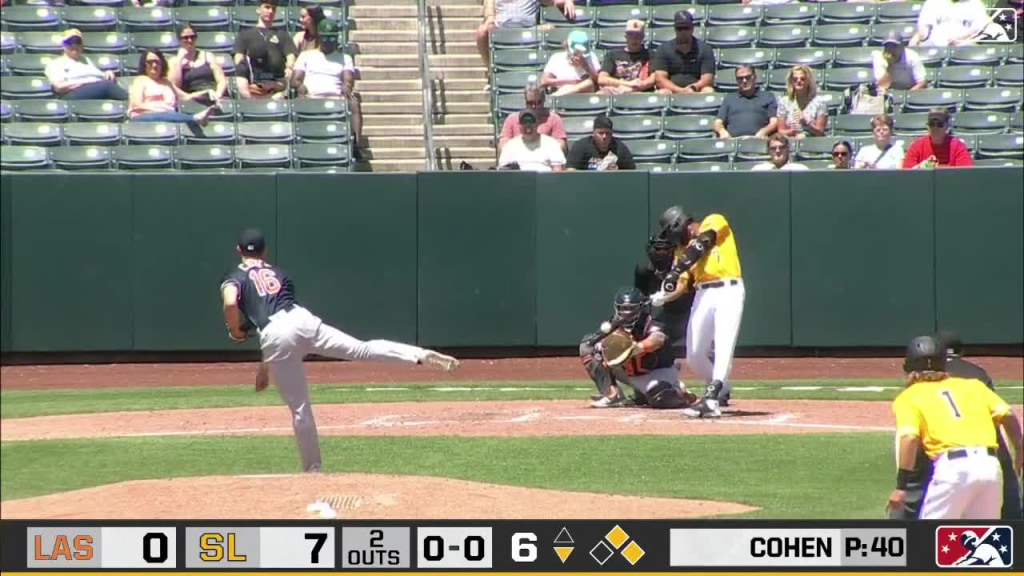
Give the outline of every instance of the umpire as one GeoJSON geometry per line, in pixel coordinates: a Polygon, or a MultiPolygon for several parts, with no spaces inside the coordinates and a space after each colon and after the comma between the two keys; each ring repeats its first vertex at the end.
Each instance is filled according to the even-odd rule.
{"type": "MultiPolygon", "coordinates": [[[[1003,504],[1001,514],[1002,519],[1024,519],[1024,507],[1022,501],[1021,485],[1013,466],[1013,459],[1001,434],[997,430],[998,454],[1003,473],[1003,504]]],[[[962,358],[963,348],[959,335],[951,331],[943,330],[937,333],[935,338],[946,351],[947,357],[946,372],[955,377],[975,379],[982,381],[987,387],[994,390],[992,379],[982,367],[962,358]]],[[[924,491],[930,480],[933,470],[931,461],[922,450],[918,455],[914,476],[908,486],[904,508],[900,510],[891,510],[889,514],[890,519],[899,520],[911,520],[917,518],[924,495],[924,491]]]]}
{"type": "MultiPolygon", "coordinates": [[[[651,237],[648,242],[646,259],[637,264],[634,273],[634,286],[648,297],[661,290],[663,283],[673,264],[675,246],[673,242],[659,234],[651,237]]],[[[676,358],[686,358],[686,332],[695,291],[689,289],[677,299],[665,303],[656,314],[655,319],[663,324],[667,329],[668,343],[676,353],[676,358]]]]}

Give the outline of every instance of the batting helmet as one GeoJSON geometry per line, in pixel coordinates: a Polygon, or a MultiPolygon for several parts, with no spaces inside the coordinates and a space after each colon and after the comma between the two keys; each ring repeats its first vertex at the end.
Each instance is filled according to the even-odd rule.
{"type": "Polygon", "coordinates": [[[659,220],[660,236],[673,242],[679,243],[686,239],[686,226],[694,219],[687,214],[682,206],[675,205],[670,207],[664,211],[659,220]]]}
{"type": "Polygon", "coordinates": [[[614,309],[616,318],[621,320],[624,327],[631,327],[636,323],[648,301],[646,297],[638,288],[630,286],[621,288],[616,292],[614,300],[614,309]]]}
{"type": "Polygon", "coordinates": [[[907,347],[905,359],[903,366],[905,374],[915,371],[944,371],[946,366],[946,354],[940,343],[931,336],[919,336],[911,341],[907,347]]]}

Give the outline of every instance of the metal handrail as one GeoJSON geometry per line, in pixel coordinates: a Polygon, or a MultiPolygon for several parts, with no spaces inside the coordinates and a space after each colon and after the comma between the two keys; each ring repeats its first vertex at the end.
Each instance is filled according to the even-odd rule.
{"type": "Polygon", "coordinates": [[[433,100],[432,77],[430,68],[429,55],[426,38],[426,27],[429,21],[429,15],[426,0],[417,0],[418,16],[418,42],[419,62],[422,91],[422,106],[425,154],[425,168],[429,171],[436,171],[436,164],[433,133],[433,100]]]}

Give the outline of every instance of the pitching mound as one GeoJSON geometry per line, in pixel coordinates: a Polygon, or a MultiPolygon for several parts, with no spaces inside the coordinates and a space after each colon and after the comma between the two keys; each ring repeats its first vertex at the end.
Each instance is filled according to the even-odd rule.
{"type": "Polygon", "coordinates": [[[667,498],[635,497],[514,487],[434,477],[340,474],[315,475],[217,476],[125,482],[39,497],[3,502],[2,515],[5,519],[308,519],[319,518],[306,512],[307,505],[321,499],[329,500],[342,519],[642,519],[683,518],[742,513],[757,510],[741,504],[667,498]]]}

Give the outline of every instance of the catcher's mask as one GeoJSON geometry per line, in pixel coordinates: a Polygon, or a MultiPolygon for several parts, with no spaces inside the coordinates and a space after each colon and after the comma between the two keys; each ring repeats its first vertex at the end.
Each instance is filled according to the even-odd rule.
{"type": "Polygon", "coordinates": [[[946,351],[936,339],[930,336],[921,336],[912,340],[907,347],[903,368],[905,373],[916,371],[944,371],[947,363],[946,351]]]}
{"type": "Polygon", "coordinates": [[[622,326],[628,328],[632,328],[636,323],[640,317],[648,300],[641,291],[634,287],[625,287],[618,290],[615,296],[614,303],[614,309],[616,318],[622,321],[622,326]]]}
{"type": "Polygon", "coordinates": [[[673,245],[671,241],[660,236],[653,236],[649,239],[647,249],[648,257],[653,265],[659,269],[666,269],[671,266],[673,258],[673,245]]]}
{"type": "Polygon", "coordinates": [[[659,224],[660,232],[659,236],[677,244],[680,244],[687,240],[688,233],[686,229],[688,224],[694,219],[686,213],[682,206],[675,205],[670,207],[664,211],[659,220],[659,224]]]}

